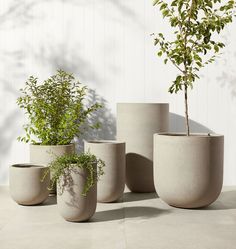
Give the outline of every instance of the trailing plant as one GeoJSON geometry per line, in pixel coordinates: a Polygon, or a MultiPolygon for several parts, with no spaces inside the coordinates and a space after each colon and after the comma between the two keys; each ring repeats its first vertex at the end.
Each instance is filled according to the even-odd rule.
{"type": "Polygon", "coordinates": [[[49,165],[49,169],[45,173],[43,177],[42,182],[44,180],[47,174],[51,174],[51,180],[49,190],[52,190],[56,183],[59,182],[59,194],[63,192],[66,187],[70,189],[73,184],[73,179],[70,172],[77,172],[76,169],[83,169],[87,171],[86,177],[86,181],[82,193],[83,196],[86,196],[89,191],[104,173],[103,169],[106,164],[100,159],[96,158],[96,156],[87,152],[79,155],[77,154],[65,155],[58,157],[53,161],[49,165]],[[60,179],[63,181],[58,181],[60,179]]]}
{"type": "Polygon", "coordinates": [[[161,11],[163,18],[167,18],[171,27],[173,28],[174,39],[168,39],[162,33],[156,34],[155,43],[158,47],[158,56],[165,55],[164,63],[170,62],[178,69],[179,73],[169,88],[170,93],[176,93],[183,90],[184,92],[186,127],[186,134],[190,136],[188,105],[188,89],[193,88],[193,84],[199,77],[199,71],[206,65],[215,61],[216,56],[225,45],[220,39],[216,40],[217,36],[214,34],[219,34],[224,29],[226,25],[232,22],[232,19],[235,14],[235,1],[233,0],[228,1],[222,0],[174,0],[170,1],[154,0],[153,4],[159,6],[159,10],[161,11]]]}
{"type": "MultiPolygon", "coordinates": [[[[78,81],[76,81],[73,75],[62,70],[58,70],[56,74],[50,77],[41,84],[38,83],[38,79],[31,75],[25,84],[25,88],[20,90],[22,94],[17,100],[17,103],[21,109],[24,109],[29,121],[24,127],[26,135],[18,138],[19,141],[30,142],[34,144],[51,145],[65,145],[70,143],[74,137],[82,134],[83,132],[82,126],[86,121],[90,114],[102,107],[100,103],[95,103],[87,108],[85,107],[84,103],[87,88],[78,81]]],[[[98,128],[98,123],[90,126],[90,128],[98,128]]]]}

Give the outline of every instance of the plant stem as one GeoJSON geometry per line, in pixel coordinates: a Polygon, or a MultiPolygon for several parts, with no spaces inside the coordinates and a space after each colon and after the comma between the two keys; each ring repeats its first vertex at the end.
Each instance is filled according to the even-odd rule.
{"type": "Polygon", "coordinates": [[[184,93],[185,101],[185,113],[186,129],[186,135],[189,136],[190,136],[190,128],[189,123],[188,108],[188,88],[186,84],[185,85],[184,93]]]}
{"type": "MultiPolygon", "coordinates": [[[[189,136],[190,136],[189,116],[188,113],[188,76],[187,59],[187,54],[185,54],[184,57],[184,79],[185,77],[184,89],[185,107],[185,113],[186,131],[186,135],[189,136]]],[[[190,24],[190,21],[191,17],[195,2],[195,0],[192,0],[190,7],[188,19],[188,23],[190,24]]],[[[186,31],[185,29],[184,40],[185,51],[187,51],[188,31],[188,27],[186,31]]]]}

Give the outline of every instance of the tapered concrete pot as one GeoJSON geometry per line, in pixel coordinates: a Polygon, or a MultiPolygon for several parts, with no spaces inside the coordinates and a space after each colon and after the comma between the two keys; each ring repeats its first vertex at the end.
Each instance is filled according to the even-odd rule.
{"type": "Polygon", "coordinates": [[[104,173],[105,174],[100,177],[100,181],[98,183],[98,194],[97,198],[99,202],[113,202],[119,199],[123,195],[125,184],[125,143],[116,141],[106,141],[85,141],[85,151],[89,151],[93,154],[98,158],[99,158],[105,162],[104,173]]]}
{"type": "Polygon", "coordinates": [[[217,199],[222,189],[223,173],[224,136],[219,135],[210,135],[196,134],[188,137],[182,134],[154,134],[154,173],[156,190],[160,198],[170,205],[173,206],[183,208],[198,208],[210,205],[213,202],[217,199]]]}
{"type": "Polygon", "coordinates": [[[10,166],[9,182],[10,192],[11,196],[16,203],[23,205],[36,205],[41,203],[46,200],[49,194],[49,190],[48,189],[50,181],[49,175],[45,176],[44,182],[42,179],[48,167],[30,164],[17,164],[10,166]]]}
{"type": "MultiPolygon", "coordinates": [[[[58,157],[67,154],[73,154],[75,151],[75,146],[74,144],[64,145],[35,145],[31,144],[30,147],[30,163],[44,165],[46,166],[58,157]]],[[[55,194],[56,192],[56,185],[50,192],[50,194],[55,194]]]]}
{"type": "Polygon", "coordinates": [[[119,103],[117,106],[117,139],[126,142],[126,183],[129,189],[133,192],[154,192],[155,190],[153,176],[153,134],[155,133],[168,131],[169,123],[169,104],[163,103],[119,103]]]}
{"type": "Polygon", "coordinates": [[[57,204],[59,212],[64,219],[68,221],[75,222],[87,221],[92,217],[95,212],[97,203],[97,183],[90,189],[86,196],[82,196],[83,190],[85,185],[88,172],[84,169],[81,169],[77,167],[73,167],[69,168],[71,169],[66,171],[66,174],[61,176],[57,183],[57,204]]]}

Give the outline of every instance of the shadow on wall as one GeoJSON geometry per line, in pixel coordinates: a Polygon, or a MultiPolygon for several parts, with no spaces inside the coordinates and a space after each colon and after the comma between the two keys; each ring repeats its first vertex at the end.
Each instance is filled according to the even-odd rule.
{"type": "MultiPolygon", "coordinates": [[[[128,17],[132,19],[136,22],[137,22],[137,16],[134,10],[134,7],[133,9],[129,7],[126,5],[125,4],[126,1],[122,0],[114,0],[116,1],[107,0],[97,1],[97,3],[92,0],[80,0],[82,1],[74,0],[67,0],[67,3],[70,4],[70,3],[76,5],[83,6],[87,5],[91,5],[91,7],[95,5],[96,3],[99,7],[100,6],[105,3],[108,3],[113,6],[122,14],[123,14],[128,17]]],[[[60,1],[64,3],[66,2],[63,0],[60,1]]],[[[109,11],[107,11],[106,14],[109,14],[109,11]]],[[[101,9],[100,7],[99,10],[101,9]]],[[[112,16],[111,13],[110,15],[112,16]]]]}
{"type": "MultiPolygon", "coordinates": [[[[170,113],[170,121],[169,119],[170,125],[170,131],[173,132],[185,132],[185,117],[182,116],[174,113],[170,113]]],[[[213,131],[197,122],[190,119],[189,121],[190,123],[190,131],[193,133],[214,133],[213,131]]]]}
{"type": "MultiPolygon", "coordinates": [[[[76,48],[74,48],[74,45],[70,42],[74,39],[68,39],[68,42],[63,43],[59,43],[55,46],[56,45],[49,44],[42,46],[38,51],[34,51],[34,59],[39,62],[48,67],[53,74],[56,70],[61,69],[65,71],[73,73],[77,77],[82,81],[87,82],[92,82],[96,81],[97,84],[102,84],[103,82],[98,73],[96,72],[92,63],[81,55],[82,48],[78,43],[76,48]]],[[[70,37],[70,32],[68,31],[67,37],[70,37]]],[[[68,29],[69,31],[69,26],[68,29]]]]}
{"type": "MultiPolygon", "coordinates": [[[[18,124],[17,120],[19,116],[19,112],[17,111],[13,111],[5,117],[4,118],[3,122],[0,125],[0,142],[1,140],[0,147],[0,155],[1,159],[5,157],[7,157],[6,156],[10,150],[12,143],[16,138],[18,130],[19,129],[17,125],[18,124]]],[[[8,168],[6,165],[2,165],[2,163],[1,162],[0,169],[0,183],[4,183],[7,178],[8,172],[8,168]]]]}
{"type": "Polygon", "coordinates": [[[219,81],[222,87],[226,87],[229,88],[231,95],[234,99],[236,96],[236,73],[235,66],[231,66],[233,65],[236,58],[236,52],[230,51],[226,54],[223,65],[225,69],[226,67],[227,71],[223,71],[221,75],[218,78],[217,76],[217,81],[219,81]]]}
{"type": "Polygon", "coordinates": [[[76,138],[76,142],[77,146],[76,150],[79,152],[83,151],[84,146],[83,141],[84,140],[96,140],[100,139],[105,140],[114,140],[116,136],[116,121],[115,117],[111,112],[107,105],[108,104],[106,100],[102,97],[97,94],[95,90],[91,89],[88,89],[88,107],[96,102],[101,103],[104,107],[95,112],[89,117],[88,122],[84,125],[87,127],[88,125],[92,125],[98,122],[100,123],[101,127],[98,129],[91,129],[85,130],[85,132],[78,138],[76,138]]]}

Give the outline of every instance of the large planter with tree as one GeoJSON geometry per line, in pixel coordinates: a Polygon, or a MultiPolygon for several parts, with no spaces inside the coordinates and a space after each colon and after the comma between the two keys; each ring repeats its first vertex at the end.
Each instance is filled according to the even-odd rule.
{"type": "Polygon", "coordinates": [[[213,62],[217,54],[224,45],[222,42],[214,40],[216,34],[221,32],[228,23],[232,22],[232,18],[234,14],[235,1],[228,1],[224,4],[219,0],[195,1],[174,0],[168,3],[161,0],[155,0],[153,5],[158,5],[163,17],[168,19],[173,31],[174,39],[170,41],[160,32],[155,39],[155,45],[159,46],[158,56],[165,55],[164,63],[172,63],[178,71],[176,78],[173,82],[169,89],[169,93],[176,93],[182,90],[184,91],[184,100],[186,123],[186,134],[154,134],[154,177],[156,190],[160,197],[169,204],[173,206],[185,208],[196,208],[206,206],[210,204],[217,199],[221,191],[223,178],[223,169],[224,137],[220,135],[210,134],[194,134],[190,133],[188,105],[188,94],[189,88],[192,88],[195,81],[199,77],[198,72],[206,65],[213,62]]]}
{"type": "Polygon", "coordinates": [[[117,106],[117,139],[126,142],[126,184],[131,191],[136,192],[154,192],[155,190],[153,176],[153,134],[159,132],[167,132],[169,124],[169,104],[163,103],[119,103],[117,106]]]}
{"type": "Polygon", "coordinates": [[[98,183],[98,193],[97,200],[100,202],[113,202],[118,200],[122,195],[124,191],[125,183],[125,144],[124,142],[104,140],[99,140],[97,141],[85,141],[85,151],[89,151],[97,157],[103,160],[106,166],[104,169],[104,174],[98,183]]]}
{"type": "Polygon", "coordinates": [[[86,221],[90,219],[95,212],[97,203],[97,182],[99,178],[103,173],[104,162],[101,160],[96,158],[96,156],[89,153],[85,153],[79,155],[75,154],[58,157],[52,162],[51,162],[49,167],[53,175],[51,183],[52,188],[56,182],[57,184],[57,204],[59,211],[61,215],[65,220],[75,222],[86,221]]]}
{"type": "MultiPolygon", "coordinates": [[[[26,83],[25,88],[21,90],[22,95],[17,100],[19,107],[25,110],[29,122],[24,127],[26,135],[18,138],[19,140],[27,143],[31,143],[30,148],[30,163],[47,165],[57,157],[66,154],[71,154],[75,152],[75,147],[72,143],[75,136],[79,137],[85,127],[84,124],[90,114],[102,106],[96,102],[91,106],[85,108],[84,101],[86,94],[86,88],[76,81],[73,75],[58,69],[57,74],[56,74],[45,80],[41,85],[36,78],[31,76],[26,83]]],[[[98,125],[94,124],[91,128],[94,128],[98,125]]]]}

